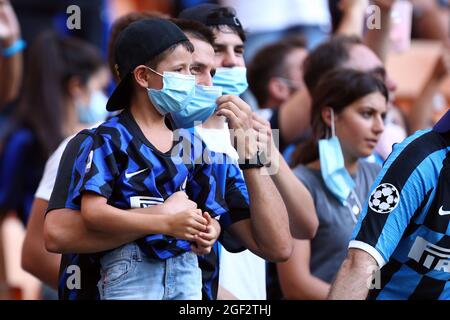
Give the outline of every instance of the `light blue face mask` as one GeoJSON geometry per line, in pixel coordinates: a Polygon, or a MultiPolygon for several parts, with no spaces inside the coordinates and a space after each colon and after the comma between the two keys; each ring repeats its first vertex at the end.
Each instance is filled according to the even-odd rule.
{"type": "Polygon", "coordinates": [[[80,123],[87,124],[94,124],[105,120],[109,113],[106,109],[106,104],[108,99],[102,91],[98,90],[92,93],[88,105],[85,105],[75,102],[76,109],[80,123]]]}
{"type": "Polygon", "coordinates": [[[171,113],[172,118],[174,122],[176,128],[191,128],[207,120],[211,116],[212,116],[217,107],[216,101],[222,94],[222,87],[196,85],[195,90],[195,94],[188,106],[184,109],[179,112],[175,113],[171,113]]]}
{"type": "Polygon", "coordinates": [[[335,135],[334,114],[334,110],[331,110],[331,117],[332,137],[329,139],[323,139],[319,140],[319,155],[320,159],[321,173],[327,188],[342,204],[345,204],[351,192],[355,187],[355,183],[345,167],[344,160],[338,137],[335,135]]]}
{"type": "Polygon", "coordinates": [[[191,101],[195,91],[195,75],[186,75],[174,72],[165,72],[161,75],[161,74],[149,68],[151,71],[163,77],[163,88],[160,90],[152,89],[147,88],[149,98],[154,106],[162,116],[168,113],[177,113],[186,108],[191,101]]]}
{"type": "Polygon", "coordinates": [[[246,74],[246,68],[242,67],[235,67],[231,68],[217,68],[215,74],[213,78],[213,85],[222,87],[223,95],[230,94],[238,96],[245,92],[248,87],[248,84],[246,74]]]}

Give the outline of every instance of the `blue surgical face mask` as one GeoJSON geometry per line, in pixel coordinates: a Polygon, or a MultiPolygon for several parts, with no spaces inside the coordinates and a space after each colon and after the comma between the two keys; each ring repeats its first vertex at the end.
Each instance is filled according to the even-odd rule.
{"type": "Polygon", "coordinates": [[[335,134],[334,117],[334,113],[332,109],[331,114],[332,137],[329,139],[323,139],[319,140],[319,152],[321,173],[327,188],[342,204],[345,204],[351,192],[355,188],[355,183],[345,167],[344,160],[338,137],[335,134]]]}
{"type": "Polygon", "coordinates": [[[175,113],[171,113],[172,118],[177,129],[178,128],[191,128],[198,124],[207,120],[213,114],[216,109],[216,101],[222,94],[222,87],[196,85],[195,90],[195,94],[188,106],[184,109],[179,112],[175,113]]]}
{"type": "Polygon", "coordinates": [[[152,89],[147,88],[149,98],[154,106],[162,116],[168,113],[177,113],[186,108],[191,101],[195,91],[195,75],[186,75],[174,72],[165,72],[161,75],[161,74],[149,68],[151,71],[163,77],[163,88],[160,90],[152,89]]]}
{"type": "Polygon", "coordinates": [[[215,74],[213,78],[213,82],[214,86],[218,86],[222,87],[223,94],[230,94],[238,96],[245,92],[248,87],[248,84],[246,74],[246,68],[242,67],[234,67],[232,68],[217,68],[215,74]]]}
{"type": "Polygon", "coordinates": [[[106,104],[108,99],[104,93],[100,90],[96,90],[91,94],[89,102],[87,105],[85,105],[79,102],[75,102],[76,109],[80,123],[89,124],[94,124],[105,120],[109,114],[106,108],[106,104]]]}

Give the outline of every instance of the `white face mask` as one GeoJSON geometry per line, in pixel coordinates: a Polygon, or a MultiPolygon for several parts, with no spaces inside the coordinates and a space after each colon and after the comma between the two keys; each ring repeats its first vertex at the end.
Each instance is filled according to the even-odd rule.
{"type": "Polygon", "coordinates": [[[108,99],[104,93],[100,90],[96,90],[91,93],[88,104],[86,104],[76,100],[75,105],[76,109],[80,123],[89,124],[94,124],[105,120],[110,113],[106,110],[106,104],[108,99]]]}
{"type": "Polygon", "coordinates": [[[187,75],[175,72],[164,72],[162,75],[150,68],[149,69],[163,78],[163,88],[159,90],[153,89],[147,89],[148,97],[158,112],[162,115],[169,113],[176,113],[185,109],[191,101],[195,93],[195,85],[196,81],[194,75],[187,75]]]}
{"type": "Polygon", "coordinates": [[[329,139],[323,139],[319,140],[319,154],[321,171],[323,179],[328,190],[343,204],[345,204],[350,194],[355,187],[355,183],[346,169],[342,152],[339,140],[335,133],[334,114],[333,108],[331,111],[331,125],[332,137],[329,139]]]}
{"type": "Polygon", "coordinates": [[[248,88],[248,84],[246,76],[246,67],[234,67],[232,68],[217,68],[215,74],[213,78],[213,82],[214,86],[222,87],[222,92],[224,95],[229,94],[238,96],[245,92],[248,88]]]}

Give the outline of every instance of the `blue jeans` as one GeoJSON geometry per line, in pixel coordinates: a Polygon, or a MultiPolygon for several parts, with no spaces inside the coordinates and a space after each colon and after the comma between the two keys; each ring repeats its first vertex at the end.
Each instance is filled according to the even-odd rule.
{"type": "Polygon", "coordinates": [[[100,260],[101,266],[101,279],[97,282],[101,300],[201,300],[202,278],[201,271],[198,265],[198,260],[196,254],[192,252],[188,252],[175,257],[164,260],[150,258],[140,250],[139,246],[134,243],[130,243],[106,253],[100,260]]]}

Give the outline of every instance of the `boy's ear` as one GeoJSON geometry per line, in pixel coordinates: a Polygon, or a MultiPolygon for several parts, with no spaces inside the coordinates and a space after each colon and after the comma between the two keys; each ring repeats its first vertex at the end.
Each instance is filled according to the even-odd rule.
{"type": "Polygon", "coordinates": [[[145,66],[141,65],[134,69],[133,74],[135,80],[138,85],[142,87],[147,88],[149,87],[149,72],[147,68],[145,66]]]}

